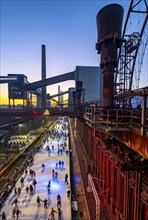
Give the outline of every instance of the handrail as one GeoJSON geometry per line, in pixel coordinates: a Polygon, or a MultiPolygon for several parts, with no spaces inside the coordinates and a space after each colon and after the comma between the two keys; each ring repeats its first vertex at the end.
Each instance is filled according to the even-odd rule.
{"type": "Polygon", "coordinates": [[[85,116],[85,120],[92,125],[101,124],[99,125],[103,124],[107,126],[115,126],[117,129],[122,127],[130,128],[135,125],[136,126],[137,126],[141,129],[147,129],[148,127],[148,111],[146,111],[144,123],[143,125],[142,120],[142,109],[109,109],[97,107],[90,107],[86,109],[85,116]]]}

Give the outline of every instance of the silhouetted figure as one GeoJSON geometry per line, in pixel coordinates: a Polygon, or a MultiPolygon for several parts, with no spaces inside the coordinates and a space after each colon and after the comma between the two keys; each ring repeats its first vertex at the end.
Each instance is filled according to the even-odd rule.
{"type": "Polygon", "coordinates": [[[19,216],[20,213],[21,215],[21,212],[18,208],[16,211],[17,220],[19,216]]]}
{"type": "Polygon", "coordinates": [[[16,219],[15,218],[15,214],[16,212],[15,208],[13,208],[12,213],[12,218],[16,219]]]}
{"type": "Polygon", "coordinates": [[[67,196],[69,199],[70,195],[70,190],[68,190],[67,192],[67,196]]]}
{"type": "Polygon", "coordinates": [[[55,176],[55,172],[56,171],[52,170],[52,175],[53,179],[55,176]]]}
{"type": "Polygon", "coordinates": [[[51,220],[55,220],[55,216],[54,213],[57,213],[53,208],[52,206],[49,216],[50,218],[51,216],[51,220]]]}
{"type": "Polygon", "coordinates": [[[38,195],[37,200],[37,204],[38,208],[40,205],[40,201],[42,201],[38,195]]]}
{"type": "Polygon", "coordinates": [[[59,175],[56,171],[55,173],[55,177],[58,181],[58,177],[59,175]]]}
{"type": "Polygon", "coordinates": [[[32,183],[34,186],[35,189],[36,187],[37,181],[34,179],[32,183]]]}
{"type": "Polygon", "coordinates": [[[19,186],[18,188],[18,196],[20,196],[21,192],[21,188],[19,186]]]}
{"type": "Polygon", "coordinates": [[[58,220],[62,220],[62,212],[60,208],[58,208],[58,220]]]}
{"type": "Polygon", "coordinates": [[[2,218],[2,220],[6,220],[6,216],[5,212],[1,212],[3,213],[0,215],[2,218]]]}
{"type": "Polygon", "coordinates": [[[31,184],[29,188],[30,190],[30,194],[31,196],[33,192],[33,188],[31,184]]]}
{"type": "Polygon", "coordinates": [[[30,187],[26,186],[26,194],[28,194],[29,190],[29,188],[30,187]]]}
{"type": "Polygon", "coordinates": [[[68,184],[68,174],[65,174],[65,184],[68,184]]]}
{"type": "Polygon", "coordinates": [[[44,204],[44,209],[47,208],[45,209],[49,208],[47,206],[47,202],[48,200],[46,198],[43,200],[44,204]]]}
{"type": "Polygon", "coordinates": [[[44,171],[45,167],[45,166],[42,162],[41,169],[42,167],[42,173],[44,171]]]}

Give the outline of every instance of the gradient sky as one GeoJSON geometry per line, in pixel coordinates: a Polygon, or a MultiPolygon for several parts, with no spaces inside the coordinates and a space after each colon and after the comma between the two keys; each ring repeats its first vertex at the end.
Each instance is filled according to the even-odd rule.
{"type": "MultiPolygon", "coordinates": [[[[28,77],[29,83],[41,79],[41,45],[46,44],[46,67],[47,77],[53,76],[69,72],[74,70],[77,65],[88,66],[99,66],[99,57],[95,48],[95,44],[97,40],[96,16],[99,10],[106,5],[113,3],[121,4],[125,8],[124,17],[124,21],[126,16],[130,1],[128,0],[81,0],[83,1],[77,0],[74,1],[70,0],[65,1],[63,0],[31,0],[20,0],[16,1],[12,0],[0,0],[1,10],[1,34],[0,49],[1,47],[0,68],[0,75],[6,75],[10,73],[24,74],[28,77]]],[[[146,86],[148,83],[148,65],[144,64],[144,70],[141,76],[141,82],[140,86],[146,86]]],[[[7,85],[0,85],[0,93],[1,104],[4,102],[3,96],[7,97],[7,85]]],[[[74,86],[74,82],[69,81],[65,83],[61,83],[61,91],[67,90],[67,87],[74,86]]],[[[54,85],[47,88],[48,93],[53,94],[57,93],[57,85],[54,85]]],[[[148,58],[145,55],[145,60],[148,58]]]]}

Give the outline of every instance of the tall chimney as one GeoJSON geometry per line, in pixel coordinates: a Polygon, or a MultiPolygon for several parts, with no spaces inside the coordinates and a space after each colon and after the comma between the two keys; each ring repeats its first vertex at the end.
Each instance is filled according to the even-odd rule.
{"type": "Polygon", "coordinates": [[[61,101],[60,90],[60,85],[58,85],[58,105],[59,105],[61,101]]]}
{"type": "MultiPolygon", "coordinates": [[[[42,80],[45,79],[46,79],[46,50],[45,45],[42,45],[42,63],[41,72],[41,76],[42,80]]],[[[42,108],[45,109],[46,109],[46,106],[47,99],[46,95],[47,97],[46,92],[46,86],[44,87],[42,87],[42,108]]]]}
{"type": "Polygon", "coordinates": [[[110,4],[112,5],[108,5],[101,9],[97,15],[97,23],[98,37],[98,41],[96,45],[97,50],[100,55],[100,65],[103,76],[103,106],[109,107],[113,106],[114,92],[114,75],[115,69],[117,66],[117,51],[121,46],[121,35],[123,16],[123,7],[117,4],[110,4]]]}

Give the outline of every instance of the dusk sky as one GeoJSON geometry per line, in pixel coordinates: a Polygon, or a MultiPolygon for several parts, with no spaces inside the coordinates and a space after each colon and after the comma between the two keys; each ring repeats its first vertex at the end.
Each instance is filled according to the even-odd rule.
{"type": "MultiPolygon", "coordinates": [[[[3,75],[10,73],[25,74],[30,82],[36,81],[41,79],[41,45],[46,44],[46,67],[47,77],[49,77],[65,73],[75,70],[75,66],[99,66],[100,59],[95,48],[95,44],[97,40],[96,16],[99,10],[106,5],[113,3],[121,4],[124,8],[124,22],[130,2],[130,0],[93,0],[89,1],[85,0],[74,0],[76,1],[68,0],[66,1],[62,0],[58,1],[46,0],[20,0],[16,1],[12,0],[0,0],[1,12],[0,10],[1,16],[0,20],[1,30],[0,35],[1,39],[0,44],[1,51],[0,64],[0,74],[3,75]]],[[[144,69],[141,75],[141,82],[140,86],[147,86],[148,82],[148,65],[144,64],[144,69]]],[[[0,104],[6,103],[3,96],[7,97],[7,85],[0,85],[0,104]]],[[[61,91],[67,90],[67,87],[74,86],[74,82],[69,81],[61,84],[61,91]]],[[[57,85],[48,87],[48,93],[53,94],[57,93],[57,85]]],[[[145,56],[144,63],[148,58],[148,56],[145,56]]]]}

